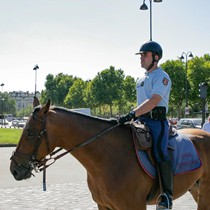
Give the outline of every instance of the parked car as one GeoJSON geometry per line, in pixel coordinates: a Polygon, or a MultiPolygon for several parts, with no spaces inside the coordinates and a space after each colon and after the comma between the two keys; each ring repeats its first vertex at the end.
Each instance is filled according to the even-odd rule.
{"type": "Polygon", "coordinates": [[[18,125],[19,120],[12,120],[12,126],[15,127],[18,125]]]}
{"type": "Polygon", "coordinates": [[[17,124],[18,129],[19,128],[23,128],[26,124],[26,122],[22,120],[20,120],[17,124]]]}
{"type": "Polygon", "coordinates": [[[201,129],[202,119],[203,118],[184,118],[180,119],[177,123],[176,127],[177,129],[190,128],[196,128],[201,129]]]}

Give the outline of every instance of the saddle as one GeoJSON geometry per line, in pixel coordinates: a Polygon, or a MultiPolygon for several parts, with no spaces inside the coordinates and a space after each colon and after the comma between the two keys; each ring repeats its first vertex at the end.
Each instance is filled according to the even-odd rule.
{"type": "MultiPolygon", "coordinates": [[[[147,154],[150,161],[154,166],[155,164],[155,160],[154,160],[151,148],[152,148],[152,136],[151,136],[149,127],[144,123],[142,123],[138,121],[131,121],[130,125],[131,127],[133,139],[135,146],[138,150],[145,151],[146,151],[147,154]]],[[[169,139],[177,134],[177,130],[170,125],[169,130],[169,139]]],[[[168,144],[168,149],[169,155],[172,159],[172,151],[175,149],[169,145],[168,144]]]]}
{"type": "Polygon", "coordinates": [[[138,150],[149,150],[152,146],[152,138],[150,134],[150,130],[147,125],[142,123],[138,121],[134,122],[135,121],[131,121],[130,127],[131,125],[133,139],[136,146],[138,150]]]}
{"type": "MultiPolygon", "coordinates": [[[[132,134],[135,145],[138,150],[144,150],[146,151],[151,149],[152,145],[152,138],[151,136],[149,127],[144,123],[142,123],[138,121],[131,121],[130,125],[132,130],[132,134]]],[[[177,134],[177,130],[170,125],[169,130],[169,138],[175,136],[177,134]]],[[[170,146],[169,145],[169,149],[172,149],[174,148],[170,148],[170,146]]]]}
{"type": "MultiPolygon", "coordinates": [[[[169,137],[168,152],[173,168],[173,172],[174,176],[196,170],[201,167],[202,163],[196,150],[191,140],[185,136],[178,132],[177,132],[175,128],[170,127],[169,137]]],[[[130,126],[132,131],[134,145],[138,161],[145,172],[154,180],[152,189],[147,198],[147,201],[151,200],[157,192],[159,188],[159,186],[155,161],[153,157],[152,148],[152,138],[149,132],[149,128],[146,125],[139,122],[131,122],[130,126]]]]}

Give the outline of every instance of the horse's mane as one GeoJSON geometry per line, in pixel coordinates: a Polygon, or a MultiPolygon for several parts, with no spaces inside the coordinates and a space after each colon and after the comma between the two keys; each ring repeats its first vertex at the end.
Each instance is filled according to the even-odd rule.
{"type": "Polygon", "coordinates": [[[53,106],[49,109],[56,111],[64,112],[64,113],[76,115],[84,117],[90,119],[96,120],[102,122],[113,124],[117,124],[117,120],[113,118],[108,119],[95,116],[92,116],[87,114],[72,110],[71,110],[63,107],[53,106]]]}
{"type": "MultiPolygon", "coordinates": [[[[109,123],[114,125],[117,124],[117,119],[111,118],[108,119],[95,116],[92,116],[87,114],[72,110],[62,107],[56,106],[52,106],[51,105],[50,110],[61,112],[68,114],[78,115],[79,116],[94,120],[106,123],[109,123]]],[[[33,111],[33,113],[37,112],[41,109],[41,105],[40,105],[36,107],[35,107],[33,111]]]]}

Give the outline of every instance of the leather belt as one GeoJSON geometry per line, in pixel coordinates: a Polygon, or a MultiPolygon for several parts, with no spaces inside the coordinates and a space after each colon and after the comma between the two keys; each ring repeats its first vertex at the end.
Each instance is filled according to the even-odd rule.
{"type": "Polygon", "coordinates": [[[141,117],[152,118],[151,113],[152,112],[148,112],[142,115],[141,116],[141,117]]]}
{"type": "Polygon", "coordinates": [[[166,108],[161,106],[157,107],[156,107],[151,111],[140,116],[148,118],[155,120],[166,120],[166,108]]]}

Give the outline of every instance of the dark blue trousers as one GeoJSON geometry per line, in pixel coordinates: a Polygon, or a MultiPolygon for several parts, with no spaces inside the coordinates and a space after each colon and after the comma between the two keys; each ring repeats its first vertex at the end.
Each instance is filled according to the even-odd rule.
{"type": "Polygon", "coordinates": [[[171,160],[169,158],[167,149],[169,137],[168,138],[169,132],[169,124],[167,120],[162,121],[150,119],[151,118],[141,117],[140,116],[140,121],[141,121],[145,122],[148,127],[149,127],[151,135],[153,139],[153,145],[152,147],[154,156],[155,156],[157,162],[167,161],[171,160]]]}

